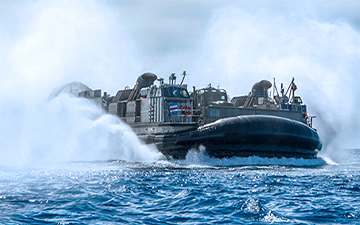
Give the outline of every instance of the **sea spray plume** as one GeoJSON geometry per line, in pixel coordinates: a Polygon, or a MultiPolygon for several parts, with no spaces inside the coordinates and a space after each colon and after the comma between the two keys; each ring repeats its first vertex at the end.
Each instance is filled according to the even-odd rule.
{"type": "Polygon", "coordinates": [[[48,101],[50,101],[56,97],[57,97],[62,93],[64,93],[78,97],[80,92],[88,91],[92,90],[87,86],[85,85],[80,82],[71,82],[73,83],[69,83],[61,85],[53,89],[48,98],[48,101]]]}
{"type": "Polygon", "coordinates": [[[3,165],[31,166],[41,164],[50,164],[58,162],[71,161],[82,161],[103,160],[118,159],[128,161],[154,161],[161,157],[160,153],[141,144],[131,129],[117,118],[107,114],[91,102],[85,99],[77,98],[65,94],[61,94],[42,107],[33,108],[25,115],[21,115],[23,118],[19,124],[13,124],[17,127],[1,137],[3,145],[1,149],[2,153],[0,164],[3,165]]]}
{"type": "Polygon", "coordinates": [[[340,151],[337,146],[345,147],[350,141],[360,147],[357,135],[360,131],[360,123],[358,116],[360,106],[358,102],[359,91],[357,87],[360,69],[356,62],[360,62],[360,34],[347,24],[343,22],[329,23],[318,21],[310,15],[295,12],[290,15],[274,15],[264,10],[260,10],[256,13],[248,13],[236,6],[223,8],[215,12],[209,26],[207,34],[203,44],[203,55],[197,63],[197,68],[203,68],[195,73],[202,77],[206,77],[214,83],[218,83],[226,87],[231,96],[243,94],[238,90],[249,91],[252,83],[264,79],[272,80],[275,76],[278,82],[290,82],[291,77],[295,77],[298,88],[298,93],[308,106],[308,114],[319,116],[313,121],[320,135],[324,140],[324,152],[330,154],[335,157],[336,153],[332,154],[332,151],[340,151]]]}
{"type": "Polygon", "coordinates": [[[129,161],[153,161],[157,159],[161,156],[156,150],[152,150],[140,143],[136,136],[129,127],[121,122],[117,117],[106,114],[102,110],[86,99],[74,98],[65,95],[61,95],[49,104],[51,108],[59,108],[52,113],[55,117],[52,121],[59,119],[58,117],[64,117],[60,123],[54,122],[62,129],[56,135],[63,136],[64,140],[57,143],[61,145],[55,148],[58,153],[63,154],[61,149],[70,154],[63,160],[102,160],[117,159],[129,161]],[[63,144],[65,141],[65,147],[63,144]]]}
{"type": "Polygon", "coordinates": [[[140,68],[136,54],[137,50],[133,42],[118,24],[120,17],[116,12],[100,3],[95,1],[37,1],[26,4],[10,3],[15,4],[8,8],[12,11],[11,26],[5,28],[0,26],[0,41],[2,50],[0,66],[0,74],[2,82],[0,105],[0,134],[1,152],[0,165],[33,165],[37,163],[72,160],[93,160],[109,158],[136,160],[147,160],[152,157],[145,154],[147,147],[142,146],[123,124],[113,118],[103,117],[101,110],[93,107],[81,100],[62,96],[47,105],[46,99],[53,88],[58,85],[76,80],[80,80],[92,86],[107,87],[109,91],[116,92],[120,80],[126,84],[133,81],[130,76],[119,76],[119,74],[139,74],[136,68],[140,68]],[[96,138],[88,139],[86,134],[96,136],[94,130],[100,131],[102,128],[104,133],[96,138]],[[115,145],[113,138],[117,133],[124,143],[115,145]],[[110,138],[109,142],[101,147],[99,143],[106,139],[110,138]],[[124,150],[121,154],[114,154],[109,151],[124,150]],[[110,122],[114,123],[113,127],[105,125],[110,122]],[[97,147],[85,149],[84,145],[97,147]],[[139,154],[131,151],[139,148],[139,154]]]}

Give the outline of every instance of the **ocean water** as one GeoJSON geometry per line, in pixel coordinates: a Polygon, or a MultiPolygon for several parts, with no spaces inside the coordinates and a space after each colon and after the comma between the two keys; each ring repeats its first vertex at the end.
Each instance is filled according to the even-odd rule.
{"type": "Polygon", "coordinates": [[[336,163],[323,157],[309,160],[301,159],[267,159],[255,157],[224,159],[212,159],[201,153],[190,151],[186,160],[175,161],[162,159],[151,162],[131,162],[122,160],[94,161],[73,161],[23,167],[1,166],[0,171],[0,224],[356,224],[360,223],[360,150],[341,150],[344,156],[336,163]]]}

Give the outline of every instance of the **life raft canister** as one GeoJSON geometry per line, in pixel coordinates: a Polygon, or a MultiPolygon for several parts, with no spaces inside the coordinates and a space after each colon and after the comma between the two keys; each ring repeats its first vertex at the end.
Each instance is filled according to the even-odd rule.
{"type": "Polygon", "coordinates": [[[181,108],[183,113],[183,114],[188,115],[192,114],[191,113],[191,107],[187,105],[186,105],[181,108]]]}

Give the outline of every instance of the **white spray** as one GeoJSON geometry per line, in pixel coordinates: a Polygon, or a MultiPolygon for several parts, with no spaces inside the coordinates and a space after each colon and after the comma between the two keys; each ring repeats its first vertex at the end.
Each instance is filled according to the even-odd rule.
{"type": "Polygon", "coordinates": [[[105,113],[98,107],[88,100],[74,97],[67,94],[61,94],[42,107],[28,107],[21,104],[18,108],[24,112],[14,115],[12,111],[4,117],[12,119],[7,125],[1,129],[1,138],[2,144],[1,149],[2,157],[0,161],[0,165],[25,165],[50,164],[55,162],[78,161],[109,160],[111,159],[131,161],[154,161],[161,157],[157,151],[142,145],[129,127],[121,122],[118,118],[105,113]]]}
{"type": "Polygon", "coordinates": [[[360,93],[358,86],[360,70],[360,34],[345,22],[336,22],[332,23],[320,22],[308,15],[297,13],[285,15],[275,15],[263,10],[253,13],[246,12],[236,6],[222,8],[214,13],[203,46],[203,54],[196,65],[198,77],[206,78],[206,81],[189,77],[194,82],[220,84],[227,89],[231,96],[243,95],[250,91],[252,84],[262,79],[267,79],[271,81],[276,76],[278,87],[280,82],[289,83],[294,76],[298,87],[297,95],[301,95],[308,108],[308,114],[317,116],[314,123],[324,143],[324,153],[335,156],[345,147],[359,147],[360,119],[359,121],[360,109],[359,99],[360,93]]]}
{"type": "Polygon", "coordinates": [[[141,70],[136,55],[137,50],[131,39],[117,24],[119,17],[109,8],[91,1],[69,1],[65,3],[61,1],[40,1],[33,3],[16,5],[9,18],[11,26],[0,30],[0,41],[3,52],[0,57],[1,94],[0,105],[0,165],[36,165],[40,163],[47,163],[78,160],[98,160],[117,159],[133,161],[149,161],[156,160],[160,155],[156,152],[141,144],[131,130],[118,119],[110,115],[106,115],[98,108],[85,100],[62,95],[47,104],[47,99],[53,88],[59,85],[75,81],[81,81],[93,88],[106,87],[109,92],[115,93],[119,86],[134,83],[133,77],[119,74],[140,74],[141,70]]]}

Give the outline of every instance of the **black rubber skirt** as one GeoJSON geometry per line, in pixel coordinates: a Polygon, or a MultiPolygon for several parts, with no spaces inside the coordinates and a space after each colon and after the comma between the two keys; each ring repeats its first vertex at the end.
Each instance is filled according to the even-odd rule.
{"type": "Polygon", "coordinates": [[[250,115],[248,116],[242,116],[220,119],[214,122],[199,127],[195,130],[182,133],[148,138],[148,143],[155,143],[159,151],[165,155],[176,159],[180,159],[184,158],[190,149],[195,148],[204,147],[207,155],[220,158],[237,156],[284,157],[307,158],[315,158],[322,147],[322,143],[319,136],[316,131],[304,123],[280,117],[260,115],[250,115]]]}

